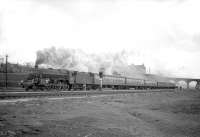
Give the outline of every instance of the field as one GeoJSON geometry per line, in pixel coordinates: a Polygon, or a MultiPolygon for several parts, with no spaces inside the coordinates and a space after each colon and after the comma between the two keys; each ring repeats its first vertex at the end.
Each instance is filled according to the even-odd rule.
{"type": "Polygon", "coordinates": [[[49,99],[47,98],[33,99],[27,100],[23,99],[10,101],[0,100],[0,136],[3,137],[75,137],[200,137],[200,91],[184,90],[186,91],[181,91],[161,93],[139,93],[118,95],[96,96],[89,96],[81,98],[77,97],[53,98],[49,99]]]}

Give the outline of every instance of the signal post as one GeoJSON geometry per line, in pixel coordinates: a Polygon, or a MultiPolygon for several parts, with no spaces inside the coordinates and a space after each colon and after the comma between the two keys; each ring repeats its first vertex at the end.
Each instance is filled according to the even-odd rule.
{"type": "Polygon", "coordinates": [[[103,83],[103,72],[99,72],[100,82],[100,91],[102,91],[103,83]]]}

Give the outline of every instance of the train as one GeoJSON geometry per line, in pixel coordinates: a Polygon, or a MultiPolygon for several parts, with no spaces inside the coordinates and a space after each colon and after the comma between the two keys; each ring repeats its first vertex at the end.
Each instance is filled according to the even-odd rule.
{"type": "Polygon", "coordinates": [[[21,80],[20,85],[28,91],[29,90],[49,90],[53,89],[60,90],[83,90],[112,89],[118,90],[119,89],[173,89],[177,88],[175,84],[173,83],[161,81],[152,80],[148,79],[140,79],[131,77],[111,75],[104,75],[103,72],[96,73],[88,72],[82,72],[69,70],[51,69],[45,69],[39,68],[41,69],[38,69],[34,72],[29,74],[25,79],[21,80]]]}

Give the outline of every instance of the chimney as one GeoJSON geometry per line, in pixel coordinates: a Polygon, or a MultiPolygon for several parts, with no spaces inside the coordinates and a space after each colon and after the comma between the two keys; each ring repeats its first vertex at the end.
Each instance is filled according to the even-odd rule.
{"type": "Polygon", "coordinates": [[[35,69],[38,69],[38,64],[35,64],[35,69]]]}

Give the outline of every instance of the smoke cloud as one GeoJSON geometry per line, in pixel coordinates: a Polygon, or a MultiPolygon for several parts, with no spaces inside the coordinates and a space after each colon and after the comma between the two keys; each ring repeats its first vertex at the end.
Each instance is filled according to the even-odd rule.
{"type": "Polygon", "coordinates": [[[60,69],[77,70],[75,71],[91,72],[98,73],[103,67],[105,75],[106,74],[118,74],[128,76],[132,76],[140,78],[144,76],[143,75],[142,72],[138,71],[136,67],[133,64],[129,65],[127,59],[128,61],[129,54],[125,51],[123,51],[116,53],[109,54],[103,53],[99,55],[95,54],[88,54],[84,52],[81,50],[70,49],[60,48],[51,47],[43,50],[38,51],[37,54],[36,65],[40,65],[40,67],[51,68],[60,69]]]}
{"type": "Polygon", "coordinates": [[[3,34],[1,33],[3,32],[2,27],[2,17],[1,16],[2,16],[0,12],[0,43],[1,43],[3,35],[2,37],[3,34]]]}

